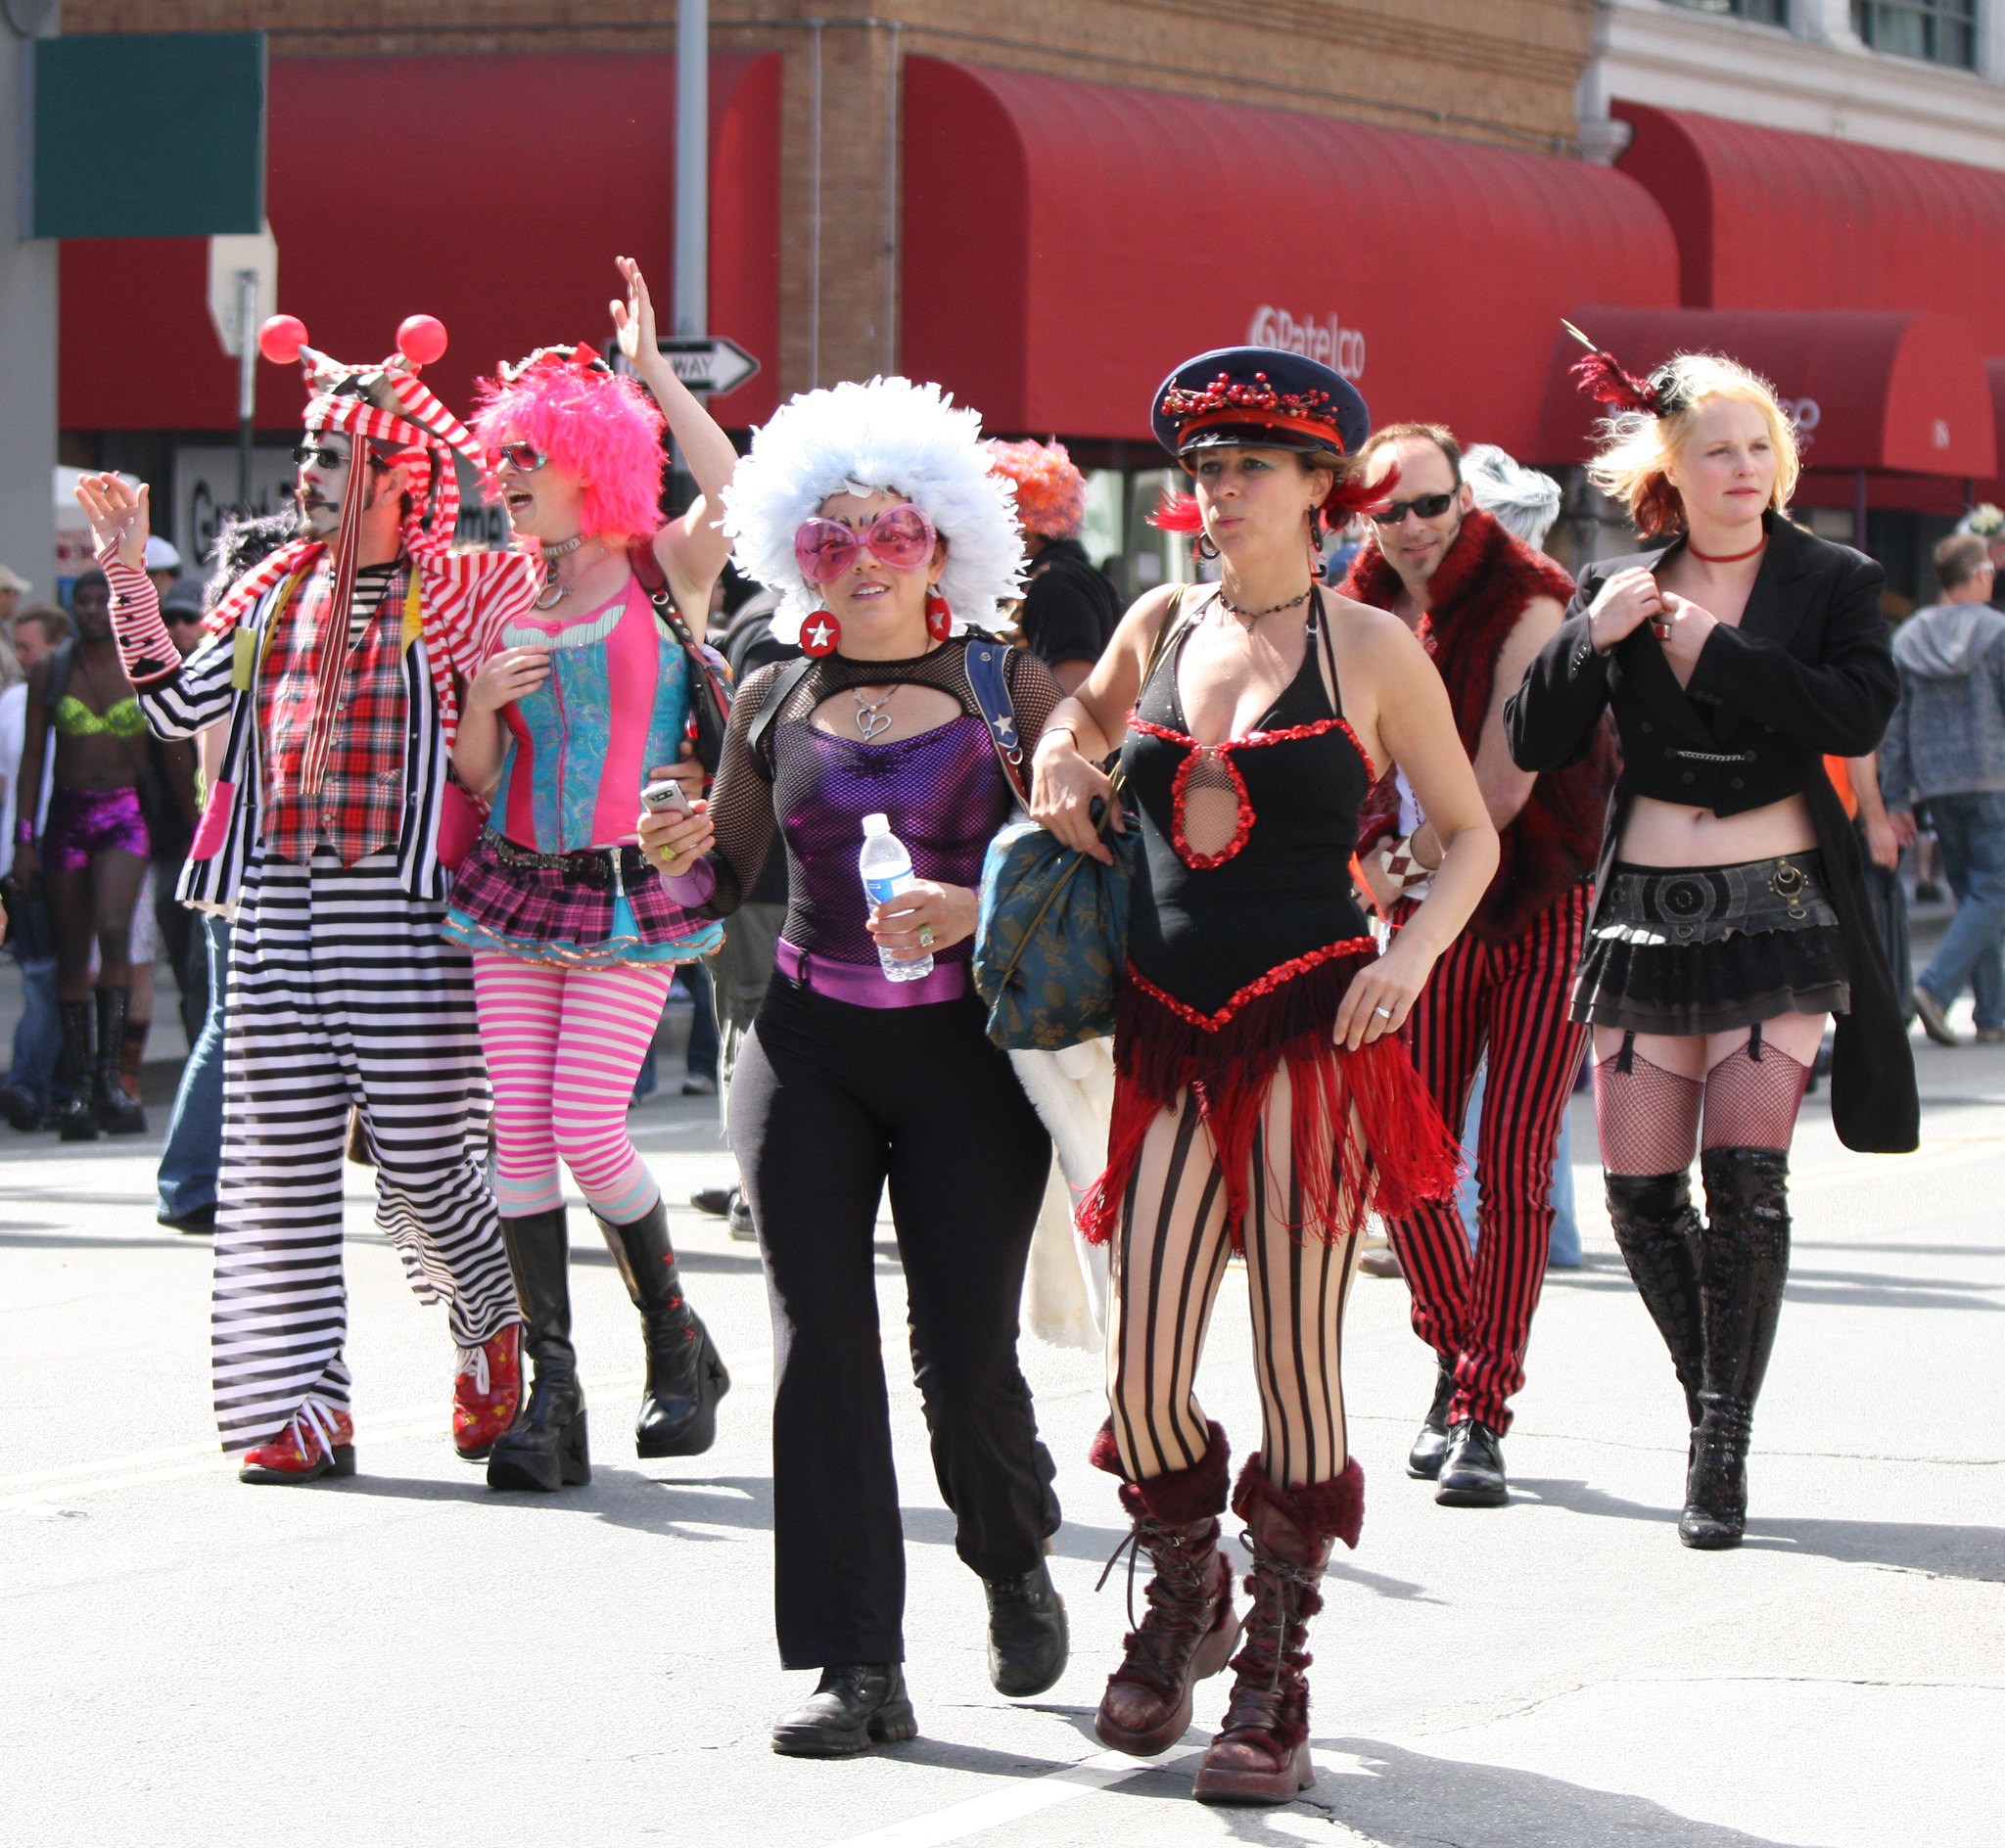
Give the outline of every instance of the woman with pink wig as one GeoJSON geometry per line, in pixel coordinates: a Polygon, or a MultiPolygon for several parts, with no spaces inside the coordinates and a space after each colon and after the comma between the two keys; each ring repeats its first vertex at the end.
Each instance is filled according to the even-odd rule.
{"type": "Polygon", "coordinates": [[[479,1017],[496,1098],[495,1192],[535,1369],[534,1387],[515,1428],[495,1443],[488,1468],[491,1488],[552,1490],[589,1480],[586,1421],[571,1333],[561,1156],[598,1221],[641,1317],[649,1367],[635,1437],[641,1457],[698,1455],[714,1442],[716,1406],[730,1382],[706,1329],[684,1301],[660,1190],[626,1131],[626,1108],[677,964],[713,951],[722,927],[685,914],[642,863],[632,827],[642,789],[681,762],[694,689],[684,652],[661,621],[633,566],[650,551],[697,638],[730,545],[714,522],[736,460],[731,443],[659,355],[648,289],[636,263],[619,258],[629,297],[611,311],[634,378],[615,374],[590,347],[544,347],[484,384],[475,430],[490,451],[518,539],[540,546],[544,585],[532,611],[501,625],[466,694],[452,762],[462,783],[492,803],[489,823],[458,872],[446,931],[472,950],[479,1017]],[[688,513],[664,526],[661,514],[664,414],[701,492],[688,513]]]}
{"type": "Polygon", "coordinates": [[[1012,484],[1030,573],[1016,622],[1026,646],[1043,661],[1065,693],[1076,692],[1102,654],[1120,619],[1119,599],[1109,578],[1093,564],[1080,540],[1087,500],[1087,482],[1062,443],[993,441],[988,444],[994,473],[1012,484]]]}

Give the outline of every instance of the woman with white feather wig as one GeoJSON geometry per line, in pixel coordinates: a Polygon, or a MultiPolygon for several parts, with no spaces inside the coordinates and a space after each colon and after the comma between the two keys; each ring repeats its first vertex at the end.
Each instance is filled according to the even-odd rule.
{"type": "Polygon", "coordinates": [[[1044,1557],[1061,1517],[1016,1353],[1018,1297],[1049,1161],[1049,1140],[1002,1052],[991,1045],[968,967],[982,857],[1016,797],[971,671],[1000,669],[1021,740],[1034,742],[1060,691],[1037,659],[971,631],[1018,592],[1024,558],[1008,486],[991,474],[976,412],[952,407],[937,388],[891,377],[797,395],[759,433],[723,497],[739,569],[783,595],[772,631],[807,654],[750,675],[739,692],[713,796],[686,816],[645,816],[639,834],[678,904],[703,916],[727,917],[756,880],[777,831],[788,855],[789,908],[772,982],[735,1071],[728,1119],[769,1282],[775,1329],[774,1506],[777,1636],[784,1667],[823,1671],[814,1697],[774,1726],[773,1749],[795,1756],[841,1756],[916,1734],[902,1673],[903,1542],[879,1340],[873,1240],[878,1198],[888,1182],[909,1296],[911,1350],[941,1493],[957,1521],[956,1549],[988,1591],[990,1678],[1002,1693],[1025,1698],[1053,1685],[1067,1661],[1066,1620],[1044,1557]],[[882,813],[909,853],[917,882],[881,906],[865,901],[857,870],[864,817],[882,813]],[[889,980],[878,951],[932,968],[918,980],[889,980]]]}

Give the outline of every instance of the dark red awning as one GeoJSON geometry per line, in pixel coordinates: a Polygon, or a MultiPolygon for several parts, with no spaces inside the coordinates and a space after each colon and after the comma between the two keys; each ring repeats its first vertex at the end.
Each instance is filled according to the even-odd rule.
{"type": "MultiPolygon", "coordinates": [[[[1998,470],[1991,384],[1976,335],[1963,320],[1935,313],[1730,311],[1580,306],[1566,315],[1636,374],[1646,373],[1678,351],[1714,351],[1737,360],[1771,381],[1796,419],[1805,466],[1814,470],[1884,471],[1931,477],[1987,477],[1998,470]]],[[[1583,352],[1562,331],[1552,340],[1541,459],[1555,462],[1581,462],[1592,451],[1592,425],[1606,410],[1579,393],[1568,370],[1583,352]]]]}
{"type": "Polygon", "coordinates": [[[2005,172],[1843,141],[1624,102],[1612,108],[1636,132],[1617,168],[1650,188],[1678,237],[1684,305],[1759,309],[1928,310],[1960,316],[1975,329],[1984,351],[2005,353],[2005,172]]]}
{"type": "MultiPolygon", "coordinates": [[[[544,343],[607,339],[616,254],[640,259],[665,321],[673,288],[676,65],[671,53],[277,59],[271,63],[267,208],[279,248],[279,305],[304,319],[314,344],[347,360],[389,354],[399,320],[421,310],[443,320],[452,344],[427,377],[457,411],[469,410],[475,377],[544,343]]],[[[210,430],[235,426],[237,364],[222,353],[208,315],[205,240],[66,241],[62,254],[61,427],[84,430],[210,430]]],[[[725,423],[756,424],[774,407],[779,374],[779,56],[727,53],[712,57],[711,321],[764,361],[764,372],[715,404],[725,423]]],[[[297,370],[260,365],[258,424],[271,429],[295,422],[303,399],[297,370]]]]}
{"type": "Polygon", "coordinates": [[[1633,179],[1588,163],[1302,114],[912,57],[906,62],[902,355],[907,372],[942,382],[997,430],[1146,440],[1151,392],[1175,363],[1207,348],[1253,341],[1309,351],[1356,380],[1378,422],[1424,417],[1536,459],[1554,327],[1569,305],[1585,299],[1668,306],[1676,301],[1676,254],[1663,213],[1633,179]]]}

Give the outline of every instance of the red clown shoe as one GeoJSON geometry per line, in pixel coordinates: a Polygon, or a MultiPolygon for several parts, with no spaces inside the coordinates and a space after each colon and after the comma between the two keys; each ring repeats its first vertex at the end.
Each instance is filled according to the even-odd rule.
{"type": "Polygon", "coordinates": [[[514,1425],[521,1399],[521,1325],[511,1324],[478,1347],[459,1349],[460,1365],[454,1381],[452,1426],[455,1449],[462,1460],[486,1461],[494,1440],[514,1425]]]}
{"type": "Polygon", "coordinates": [[[262,1484],[305,1484],[327,1476],[346,1477],[354,1474],[353,1426],[350,1413],[307,1399],[278,1436],[246,1452],[239,1473],[240,1481],[262,1484]]]}

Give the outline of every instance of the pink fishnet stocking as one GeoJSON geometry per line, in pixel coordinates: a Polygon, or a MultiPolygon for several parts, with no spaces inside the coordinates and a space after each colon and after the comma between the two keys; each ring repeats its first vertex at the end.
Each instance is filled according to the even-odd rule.
{"type": "Polygon", "coordinates": [[[1631,1051],[1598,1062],[1595,1083],[1596,1119],[1604,1169],[1609,1174],[1640,1177],[1675,1173],[1688,1169],[1696,1153],[1702,1086],[1698,1080],[1672,1073],[1631,1051]]]}
{"type": "Polygon", "coordinates": [[[1779,1049],[1773,1042],[1750,1038],[1749,1042],[1722,1058],[1708,1070],[1703,1086],[1703,1148],[1742,1147],[1788,1151],[1795,1125],[1810,1077],[1810,1069],[1779,1049]]]}

